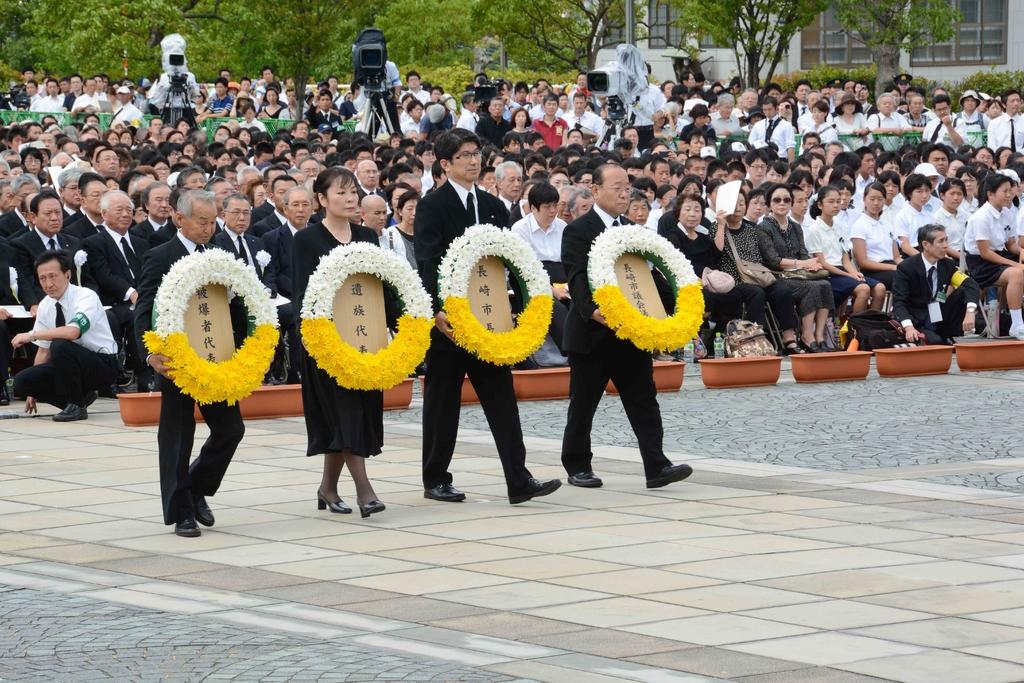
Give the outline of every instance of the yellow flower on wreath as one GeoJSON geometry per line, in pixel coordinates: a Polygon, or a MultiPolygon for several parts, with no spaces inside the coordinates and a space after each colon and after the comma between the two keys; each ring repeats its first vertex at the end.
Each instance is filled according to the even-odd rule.
{"type": "Polygon", "coordinates": [[[676,350],[683,347],[696,336],[703,321],[704,301],[701,284],[688,260],[667,240],[654,232],[641,227],[625,225],[611,227],[598,235],[591,247],[588,263],[588,277],[595,302],[609,326],[619,338],[629,341],[640,349],[651,352],[676,350]],[[662,319],[644,315],[628,299],[620,288],[615,271],[615,264],[621,256],[628,253],[636,254],[652,262],[666,278],[676,295],[674,313],[662,319]]]}

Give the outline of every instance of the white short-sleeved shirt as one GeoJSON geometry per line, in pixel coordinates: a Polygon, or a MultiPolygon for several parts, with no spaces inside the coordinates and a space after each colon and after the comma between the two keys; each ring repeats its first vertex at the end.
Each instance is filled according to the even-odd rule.
{"type": "Polygon", "coordinates": [[[846,250],[846,244],[844,238],[836,228],[835,221],[831,227],[825,224],[819,216],[810,227],[805,236],[807,249],[811,254],[822,253],[827,263],[839,267],[843,267],[843,255],[846,250]]]}
{"type": "Polygon", "coordinates": [[[511,231],[529,244],[539,260],[561,262],[561,250],[562,234],[566,226],[566,222],[556,217],[546,231],[541,228],[532,213],[512,225],[511,231]]]}
{"type": "Polygon", "coordinates": [[[876,262],[889,261],[893,260],[893,253],[892,248],[895,238],[891,227],[880,220],[873,219],[867,214],[863,212],[851,228],[851,239],[864,239],[868,259],[876,262]]]}
{"type": "Polygon", "coordinates": [[[931,215],[924,210],[920,211],[916,210],[908,201],[895,215],[893,219],[893,226],[895,237],[906,236],[912,246],[917,246],[917,233],[919,228],[931,222],[931,215]]]}
{"type": "MultiPolygon", "coordinates": [[[[44,297],[38,306],[33,332],[56,329],[56,304],[60,303],[64,313],[65,325],[75,325],[79,327],[81,334],[74,342],[95,353],[116,354],[117,345],[112,334],[106,314],[98,295],[90,289],[69,284],[59,301],[49,296],[44,297]]],[[[49,348],[52,342],[48,340],[35,340],[35,345],[44,348],[49,348]]]]}
{"type": "Polygon", "coordinates": [[[873,114],[867,117],[867,127],[872,130],[894,128],[906,130],[912,127],[904,116],[898,112],[894,112],[887,117],[880,112],[873,114]]]}
{"type": "Polygon", "coordinates": [[[932,214],[932,222],[945,228],[950,247],[958,251],[962,248],[967,219],[958,210],[956,214],[950,214],[945,208],[941,207],[932,214]]]}
{"type": "Polygon", "coordinates": [[[1004,249],[1006,242],[1006,232],[1001,212],[996,209],[986,201],[968,220],[965,232],[963,244],[964,251],[969,254],[980,255],[977,245],[978,240],[986,241],[993,250],[999,251],[1004,249]]]}
{"type": "Polygon", "coordinates": [[[780,156],[785,156],[788,150],[795,148],[795,135],[793,127],[789,122],[777,116],[772,120],[774,126],[769,140],[767,133],[770,122],[766,119],[759,121],[752,126],[748,141],[754,148],[766,145],[770,142],[774,142],[778,148],[780,156]]]}

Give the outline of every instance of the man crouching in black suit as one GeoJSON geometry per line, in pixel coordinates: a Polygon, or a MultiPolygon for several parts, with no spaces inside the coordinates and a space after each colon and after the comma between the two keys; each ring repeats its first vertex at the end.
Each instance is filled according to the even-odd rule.
{"type": "MultiPolygon", "coordinates": [[[[171,378],[166,355],[149,354],[146,362],[160,376],[161,408],[158,437],[161,494],[165,524],[174,524],[177,536],[193,537],[202,534],[196,522],[213,527],[214,517],[204,498],[215,494],[238,445],[244,436],[244,426],[238,404],[215,403],[198,406],[211,432],[197,459],[189,466],[195,431],[194,400],[180,391],[171,378]]],[[[153,307],[158,288],[173,264],[185,256],[204,251],[216,228],[217,211],[214,193],[199,190],[185,191],[178,200],[175,224],[179,227],[175,238],[150,250],[144,263],[135,320],[136,341],[143,354],[147,353],[142,339],[145,332],[152,329],[153,307]]]]}
{"type": "Polygon", "coordinates": [[[629,206],[631,187],[627,173],[621,166],[606,164],[593,171],[594,208],[565,227],[562,242],[562,260],[568,273],[571,305],[562,342],[570,364],[570,400],[562,448],[562,460],[571,485],[589,488],[601,487],[603,482],[592,470],[591,432],[594,415],[610,378],[615,383],[625,411],[637,439],[644,467],[648,488],[657,488],[686,478],[693,472],[688,464],[673,465],[664,454],[662,421],[655,387],[651,354],[616,336],[607,326],[604,318],[593,300],[587,273],[590,249],[596,237],[610,226],[623,224],[621,215],[629,206]]]}
{"type": "Polygon", "coordinates": [[[426,359],[423,414],[423,481],[425,498],[448,502],[465,500],[465,494],[454,487],[449,468],[454,451],[459,423],[461,388],[464,376],[468,376],[479,398],[492,432],[505,475],[510,504],[516,504],[554,492],[562,484],[557,478],[543,483],[532,477],[525,464],[526,454],[510,367],[494,365],[481,360],[454,343],[451,328],[438,300],[438,267],[452,241],[475,224],[491,224],[503,228],[508,226],[508,213],[501,201],[476,187],[481,167],[480,138],[468,131],[457,129],[440,134],[435,143],[435,153],[447,175],[447,182],[418,202],[414,227],[414,249],[421,278],[435,305],[435,327],[431,332],[431,346],[426,359]]]}

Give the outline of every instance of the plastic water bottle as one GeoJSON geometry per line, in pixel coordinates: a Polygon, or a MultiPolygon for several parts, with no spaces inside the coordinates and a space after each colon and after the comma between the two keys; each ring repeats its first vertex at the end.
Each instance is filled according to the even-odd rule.
{"type": "Polygon", "coordinates": [[[725,358],[725,346],[724,341],[720,333],[716,333],[714,341],[714,358],[725,358]]]}
{"type": "Polygon", "coordinates": [[[992,330],[991,332],[993,336],[999,336],[1000,332],[999,307],[999,302],[997,297],[989,300],[986,305],[987,307],[987,316],[992,326],[992,330]]]}
{"type": "Polygon", "coordinates": [[[684,363],[693,363],[695,358],[694,347],[694,343],[691,341],[686,344],[683,350],[683,359],[684,363]]]}

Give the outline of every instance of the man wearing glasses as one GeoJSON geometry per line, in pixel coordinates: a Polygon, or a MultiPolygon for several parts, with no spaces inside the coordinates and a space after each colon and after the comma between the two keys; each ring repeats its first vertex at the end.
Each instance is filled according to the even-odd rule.
{"type": "Polygon", "coordinates": [[[455,344],[450,326],[437,298],[439,265],[452,241],[475,224],[489,224],[503,228],[509,227],[509,214],[500,200],[475,187],[481,168],[480,137],[460,128],[439,135],[434,146],[436,156],[448,180],[419,201],[414,224],[414,247],[421,279],[434,302],[435,324],[426,361],[423,414],[423,481],[425,498],[446,502],[465,501],[465,494],[454,487],[452,475],[448,470],[454,451],[458,429],[463,376],[468,376],[479,398],[492,432],[505,475],[510,504],[516,504],[554,492],[562,484],[558,479],[542,482],[532,477],[525,463],[526,456],[517,403],[513,388],[511,369],[482,361],[455,344]]]}

